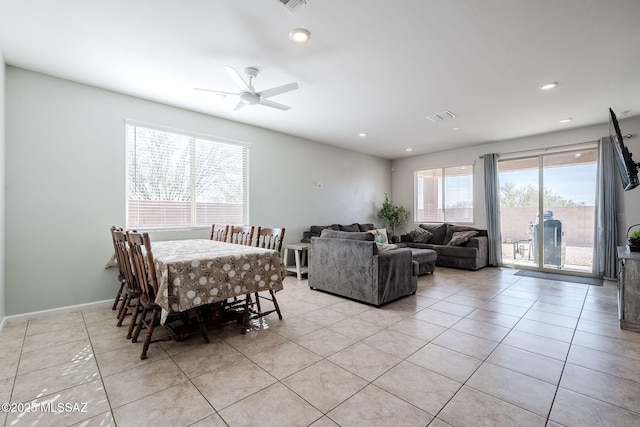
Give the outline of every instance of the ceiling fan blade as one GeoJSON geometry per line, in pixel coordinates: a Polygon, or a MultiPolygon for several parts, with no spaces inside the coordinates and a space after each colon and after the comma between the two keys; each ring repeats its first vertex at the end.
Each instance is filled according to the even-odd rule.
{"type": "Polygon", "coordinates": [[[252,93],[256,93],[252,86],[245,82],[245,81],[237,71],[233,67],[225,65],[224,67],[227,72],[237,85],[244,91],[248,91],[252,93]]]}
{"type": "Polygon", "coordinates": [[[239,93],[234,93],[222,91],[215,90],[203,88],[194,88],[194,90],[210,92],[218,94],[227,95],[239,95],[239,93]]]}
{"type": "Polygon", "coordinates": [[[241,99],[234,109],[234,111],[237,111],[244,107],[244,106],[248,104],[245,104],[241,99]]]}
{"type": "Polygon", "coordinates": [[[264,98],[268,98],[279,94],[298,89],[298,85],[296,81],[288,84],[264,90],[258,93],[264,98]]]}
{"type": "Polygon", "coordinates": [[[258,102],[258,104],[271,107],[274,108],[285,111],[289,110],[292,107],[261,98],[258,102]]]}

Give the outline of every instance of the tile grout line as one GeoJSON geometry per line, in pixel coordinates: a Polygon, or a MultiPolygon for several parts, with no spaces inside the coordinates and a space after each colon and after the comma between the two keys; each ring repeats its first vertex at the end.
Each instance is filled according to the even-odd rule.
{"type": "Polygon", "coordinates": [[[558,384],[551,403],[547,417],[547,423],[556,421],[551,420],[551,415],[556,399],[564,373],[567,363],[569,355],[572,349],[573,343],[580,319],[582,315],[588,294],[589,294],[590,289],[587,289],[582,304],[578,318],[577,317],[576,322],[569,345],[558,381],[558,384]]]}

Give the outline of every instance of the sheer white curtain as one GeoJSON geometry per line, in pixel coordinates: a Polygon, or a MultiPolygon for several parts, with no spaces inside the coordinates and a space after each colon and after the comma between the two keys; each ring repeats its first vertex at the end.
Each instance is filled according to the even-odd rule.
{"type": "Polygon", "coordinates": [[[500,207],[498,173],[498,154],[493,153],[483,155],[484,161],[485,197],[489,251],[488,257],[489,265],[494,266],[499,266],[502,264],[500,207]]]}
{"type": "Polygon", "coordinates": [[[617,208],[617,188],[619,184],[616,175],[614,147],[609,137],[605,137],[600,140],[599,147],[598,173],[596,203],[596,223],[593,262],[594,272],[597,276],[615,280],[617,276],[617,245],[618,233],[616,212],[617,208]]]}

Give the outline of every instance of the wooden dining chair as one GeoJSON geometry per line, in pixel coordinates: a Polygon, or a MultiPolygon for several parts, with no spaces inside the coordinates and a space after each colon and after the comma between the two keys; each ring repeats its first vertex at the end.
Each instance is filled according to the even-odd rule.
{"type": "MultiPolygon", "coordinates": [[[[112,241],[114,248],[114,254],[115,260],[117,264],[118,270],[118,274],[117,278],[119,285],[112,308],[112,310],[117,310],[119,303],[124,303],[126,281],[121,253],[116,242],[115,234],[114,234],[116,230],[122,232],[122,228],[112,226],[110,230],[111,231],[112,241]]],[[[117,316],[119,319],[119,310],[117,316]]]]}
{"type": "Polygon", "coordinates": [[[127,335],[128,340],[132,337],[133,330],[139,310],[139,300],[141,292],[137,277],[134,273],[129,254],[127,234],[121,229],[113,230],[116,252],[120,269],[121,269],[125,284],[123,301],[119,312],[117,326],[120,327],[127,315],[131,315],[127,335]]]}
{"type": "Polygon", "coordinates": [[[252,246],[255,227],[253,226],[231,226],[231,224],[228,228],[227,237],[226,241],[231,243],[249,246],[252,246]]]}
{"type": "Polygon", "coordinates": [[[214,224],[212,226],[210,239],[212,240],[224,242],[227,240],[227,234],[229,226],[228,225],[214,224]]]}
{"type": "Polygon", "coordinates": [[[132,341],[136,342],[143,325],[147,331],[140,359],[146,359],[148,350],[151,343],[172,340],[182,340],[193,334],[200,332],[205,342],[209,343],[209,340],[204,323],[201,318],[197,315],[197,327],[190,323],[189,313],[173,313],[166,319],[165,324],[168,334],[154,339],[153,335],[156,326],[159,322],[162,309],[155,301],[158,287],[157,277],[150,240],[148,233],[127,232],[128,245],[130,257],[140,284],[141,294],[139,299],[142,311],[136,323],[132,341]],[[151,319],[146,318],[151,312],[151,319]]]}
{"type": "Polygon", "coordinates": [[[281,252],[281,250],[285,233],[285,228],[278,228],[258,227],[255,240],[256,242],[256,247],[271,249],[281,252]]]}
{"type": "MultiPolygon", "coordinates": [[[[280,254],[285,234],[285,228],[266,228],[258,227],[258,230],[256,234],[256,247],[275,250],[280,254]]],[[[270,297],[262,296],[257,292],[255,292],[255,304],[254,317],[263,317],[276,311],[280,320],[282,319],[281,312],[274,291],[269,288],[270,297]],[[274,309],[262,312],[260,302],[260,298],[271,301],[274,307],[274,309]]],[[[247,296],[249,303],[250,303],[249,296],[247,296]]]]}

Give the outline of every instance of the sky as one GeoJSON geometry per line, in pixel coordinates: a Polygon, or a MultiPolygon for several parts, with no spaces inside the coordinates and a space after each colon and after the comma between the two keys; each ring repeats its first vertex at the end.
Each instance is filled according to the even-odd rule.
{"type": "MultiPolygon", "coordinates": [[[[544,170],[544,187],[549,189],[554,193],[577,203],[582,202],[588,206],[595,206],[596,175],[597,171],[596,164],[587,164],[581,165],[549,168],[544,170]]],[[[507,182],[511,182],[519,186],[525,186],[530,183],[537,186],[538,182],[538,169],[530,169],[528,170],[509,172],[503,172],[499,174],[500,186],[507,182]]]]}

